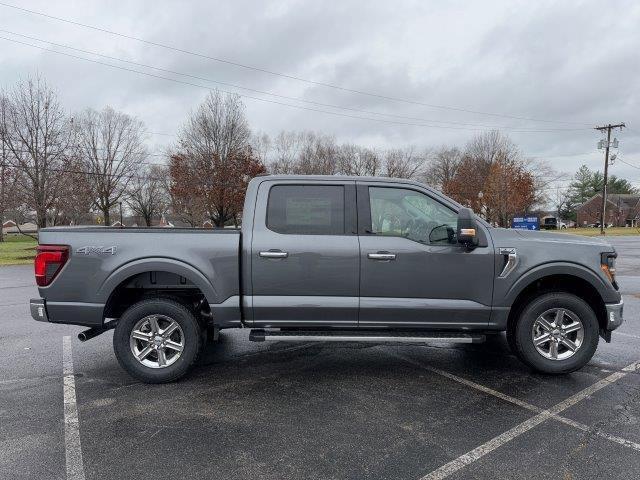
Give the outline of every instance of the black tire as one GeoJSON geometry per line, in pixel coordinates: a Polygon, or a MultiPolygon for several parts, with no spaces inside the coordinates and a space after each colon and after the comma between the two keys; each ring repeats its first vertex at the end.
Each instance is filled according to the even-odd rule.
{"type": "Polygon", "coordinates": [[[519,356],[517,350],[515,338],[515,321],[513,325],[509,325],[506,332],[506,339],[510,350],[514,355],[519,356]]]}
{"type": "Polygon", "coordinates": [[[517,320],[506,334],[510,345],[520,360],[538,372],[550,374],[563,374],[575,371],[587,364],[594,354],[597,348],[599,340],[599,326],[597,318],[591,307],[582,299],[572,294],[561,292],[544,294],[531,300],[522,310],[517,320]],[[553,359],[547,358],[537,350],[534,344],[532,334],[536,320],[544,313],[554,308],[561,308],[577,316],[582,324],[583,335],[582,344],[571,356],[565,359],[553,359]]]}
{"type": "Polygon", "coordinates": [[[174,381],[186,375],[197,360],[201,351],[204,337],[201,327],[191,311],[182,304],[174,300],[165,298],[143,300],[129,307],[121,317],[116,326],[113,337],[113,343],[115,354],[120,365],[132,376],[146,383],[165,383],[174,381]],[[179,356],[172,364],[158,368],[152,368],[141,363],[134,355],[130,342],[131,333],[138,322],[151,315],[158,315],[172,319],[180,326],[183,343],[183,348],[179,356]]]}

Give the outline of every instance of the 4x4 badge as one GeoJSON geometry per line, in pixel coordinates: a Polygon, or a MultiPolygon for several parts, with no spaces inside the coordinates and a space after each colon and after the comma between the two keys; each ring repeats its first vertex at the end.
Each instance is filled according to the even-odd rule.
{"type": "Polygon", "coordinates": [[[115,255],[117,247],[115,246],[106,247],[100,246],[86,246],[77,248],[76,253],[80,254],[89,255],[94,254],[101,255],[108,254],[115,255]]]}

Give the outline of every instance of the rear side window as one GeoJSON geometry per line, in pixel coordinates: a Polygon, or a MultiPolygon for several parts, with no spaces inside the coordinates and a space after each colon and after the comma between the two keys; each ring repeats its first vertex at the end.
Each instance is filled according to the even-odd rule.
{"type": "Polygon", "coordinates": [[[278,233],[289,234],[345,235],[345,195],[343,186],[317,185],[279,185],[271,188],[267,208],[267,228],[278,233]]]}

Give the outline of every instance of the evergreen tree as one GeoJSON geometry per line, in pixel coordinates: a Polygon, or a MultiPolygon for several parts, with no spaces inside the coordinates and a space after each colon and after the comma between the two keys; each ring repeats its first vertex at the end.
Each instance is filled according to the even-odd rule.
{"type": "MultiPolygon", "coordinates": [[[[578,207],[595,195],[601,192],[604,178],[603,174],[599,171],[592,171],[586,165],[582,165],[574,175],[574,179],[568,188],[566,201],[563,205],[563,209],[559,213],[562,218],[575,221],[578,207]]],[[[610,194],[630,194],[637,193],[637,189],[633,187],[631,183],[624,179],[612,175],[608,177],[607,186],[607,192],[610,194]]]]}

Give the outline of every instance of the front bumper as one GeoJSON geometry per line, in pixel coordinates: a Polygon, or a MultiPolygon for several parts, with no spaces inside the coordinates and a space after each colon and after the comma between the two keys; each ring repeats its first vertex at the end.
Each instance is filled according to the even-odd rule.
{"type": "Polygon", "coordinates": [[[30,310],[32,318],[37,321],[47,322],[49,321],[46,308],[45,300],[41,298],[35,299],[30,299],[30,310]]]}
{"type": "Polygon", "coordinates": [[[607,317],[607,321],[606,330],[610,331],[616,329],[622,325],[623,321],[623,309],[624,303],[621,299],[619,303],[611,304],[605,304],[606,311],[607,317]]]}

